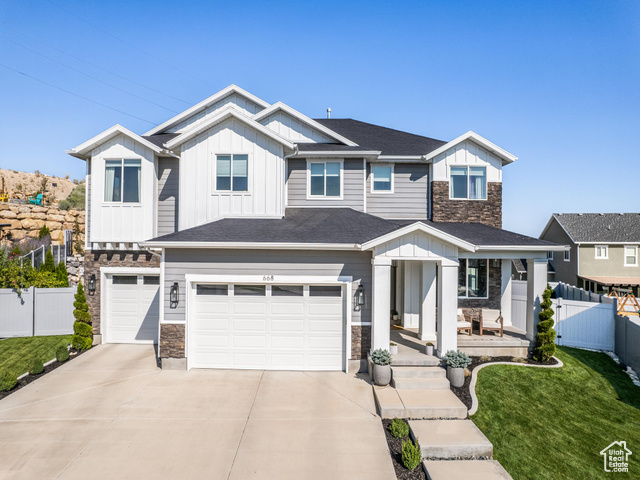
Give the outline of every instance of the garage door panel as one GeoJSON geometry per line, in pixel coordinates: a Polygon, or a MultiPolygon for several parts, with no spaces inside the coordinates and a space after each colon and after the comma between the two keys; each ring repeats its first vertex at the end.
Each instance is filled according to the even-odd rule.
{"type": "Polygon", "coordinates": [[[233,364],[240,367],[251,368],[259,368],[266,364],[267,357],[266,353],[244,352],[234,352],[233,357],[233,364]]]}
{"type": "Polygon", "coordinates": [[[267,322],[266,318],[257,318],[253,319],[249,318],[238,318],[233,320],[233,329],[237,331],[255,331],[266,332],[267,322]]]}
{"type": "Polygon", "coordinates": [[[270,342],[270,346],[274,349],[299,349],[304,348],[304,337],[298,336],[293,336],[269,335],[270,342]]]}
{"type": "Polygon", "coordinates": [[[326,365],[339,364],[342,360],[342,353],[330,354],[314,354],[312,353],[307,356],[308,362],[308,368],[312,369],[315,368],[321,368],[326,365]]]}
{"type": "Polygon", "coordinates": [[[308,323],[309,327],[309,332],[333,332],[338,331],[342,324],[342,321],[336,320],[327,319],[321,320],[316,320],[310,319],[308,323]]]}
{"type": "Polygon", "coordinates": [[[295,315],[300,316],[304,315],[305,305],[299,301],[294,302],[290,302],[272,301],[271,306],[271,313],[275,315],[281,315],[279,316],[290,315],[295,315]]]}
{"type": "Polygon", "coordinates": [[[313,317],[314,316],[329,316],[342,315],[342,304],[341,300],[336,301],[336,299],[332,298],[330,299],[326,299],[325,298],[326,302],[320,302],[316,300],[309,303],[309,315],[313,317]]]}
{"type": "Polygon", "coordinates": [[[271,319],[271,332],[303,332],[305,323],[303,318],[297,319],[271,319]]]}
{"type": "Polygon", "coordinates": [[[237,297],[233,303],[233,313],[241,315],[246,314],[265,315],[267,312],[267,305],[265,300],[259,302],[245,302],[246,298],[241,297],[237,297]]]}
{"type": "Polygon", "coordinates": [[[234,334],[232,338],[233,338],[233,347],[241,348],[245,348],[249,347],[254,348],[265,349],[267,346],[267,338],[263,335],[248,335],[234,334]]]}
{"type": "Polygon", "coordinates": [[[200,331],[194,338],[194,342],[195,346],[205,348],[209,347],[218,348],[226,348],[231,345],[230,336],[226,334],[218,335],[200,331]]]}
{"type": "Polygon", "coordinates": [[[275,353],[271,355],[271,366],[275,369],[279,368],[282,369],[289,369],[293,368],[298,369],[303,369],[306,367],[304,359],[305,359],[305,355],[301,354],[275,353]]]}
{"type": "Polygon", "coordinates": [[[342,336],[318,336],[309,336],[309,349],[334,349],[340,354],[342,347],[342,336]]]}
{"type": "Polygon", "coordinates": [[[144,284],[140,275],[128,274],[123,277],[130,277],[136,280],[125,284],[113,283],[113,276],[107,275],[106,282],[104,336],[106,342],[113,343],[157,343],[159,316],[159,285],[144,284]]]}
{"type": "Polygon", "coordinates": [[[219,302],[208,302],[205,301],[201,302],[195,302],[193,314],[198,315],[228,315],[231,311],[231,307],[229,303],[225,301],[219,302]]]}

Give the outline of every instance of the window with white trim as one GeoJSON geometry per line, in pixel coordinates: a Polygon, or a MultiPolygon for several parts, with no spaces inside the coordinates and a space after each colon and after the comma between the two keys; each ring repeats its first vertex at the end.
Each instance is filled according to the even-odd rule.
{"type": "Polygon", "coordinates": [[[564,261],[569,262],[570,260],[570,250],[566,250],[565,252],[564,250],[564,261]]]}
{"type": "Polygon", "coordinates": [[[638,251],[637,253],[638,247],[636,246],[625,246],[624,249],[625,262],[624,263],[625,266],[638,266],[638,251]]]}
{"type": "Polygon", "coordinates": [[[549,260],[553,260],[554,256],[554,252],[552,251],[547,251],[547,259],[549,260]]]}
{"type": "Polygon", "coordinates": [[[487,259],[460,259],[458,273],[459,278],[458,283],[458,298],[488,298],[488,277],[489,271],[487,259]]]}
{"type": "Polygon", "coordinates": [[[325,162],[309,162],[308,166],[309,178],[309,191],[309,197],[328,198],[334,197],[338,198],[342,196],[342,162],[327,161],[325,162]]]}
{"type": "Polygon", "coordinates": [[[450,169],[450,199],[487,200],[487,180],[486,167],[462,166],[452,166],[450,169]]]}
{"type": "Polygon", "coordinates": [[[110,159],[105,161],[105,184],[104,201],[112,203],[140,203],[141,177],[141,159],[110,159]]]}
{"type": "Polygon", "coordinates": [[[216,169],[215,190],[219,191],[248,192],[248,154],[225,154],[223,155],[216,155],[216,169]]]}
{"type": "Polygon", "coordinates": [[[595,248],[595,259],[608,259],[608,246],[606,245],[596,245],[595,248]]]}
{"type": "Polygon", "coordinates": [[[372,193],[393,193],[393,172],[394,170],[393,165],[371,165],[371,189],[372,193]]]}

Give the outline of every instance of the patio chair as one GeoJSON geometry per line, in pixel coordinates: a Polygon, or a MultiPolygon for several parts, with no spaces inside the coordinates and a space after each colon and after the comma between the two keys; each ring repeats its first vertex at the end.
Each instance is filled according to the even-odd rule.
{"type": "Polygon", "coordinates": [[[0,202],[9,202],[9,194],[7,193],[0,193],[0,202]]]}
{"type": "Polygon", "coordinates": [[[457,311],[457,329],[458,333],[467,331],[470,336],[472,335],[472,320],[470,315],[463,313],[462,309],[458,308],[457,311]]]}
{"type": "Polygon", "coordinates": [[[483,331],[490,331],[499,332],[500,336],[503,337],[503,318],[501,314],[500,310],[494,309],[486,309],[482,308],[480,316],[478,320],[479,322],[480,335],[483,336],[483,331]]]}
{"type": "Polygon", "coordinates": [[[28,203],[29,204],[39,205],[42,206],[43,198],[43,194],[41,193],[36,196],[29,196],[27,197],[28,203]]]}

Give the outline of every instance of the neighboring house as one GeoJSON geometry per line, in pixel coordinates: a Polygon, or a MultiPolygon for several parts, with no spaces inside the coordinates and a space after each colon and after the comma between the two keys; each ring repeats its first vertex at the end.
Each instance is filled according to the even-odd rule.
{"type": "Polygon", "coordinates": [[[404,327],[419,329],[422,340],[436,340],[439,354],[457,348],[457,308],[501,307],[506,325],[511,324],[511,259],[525,258],[529,260],[530,303],[527,332],[533,338],[535,298],[546,286],[547,251],[564,248],[551,243],[502,230],[502,168],[517,158],[472,131],[446,142],[349,119],[311,119],[281,102],[270,104],[233,85],[140,136],[117,124],[67,153],[87,161],[86,280],[96,285],[89,298],[95,334],[104,342],[159,343],[158,354],[166,368],[230,368],[346,370],[349,360],[363,359],[372,348],[389,348],[391,309],[399,309],[404,327]]]}
{"type": "Polygon", "coordinates": [[[630,290],[637,296],[639,292],[640,280],[640,267],[638,261],[638,247],[640,243],[640,213],[585,213],[583,214],[553,214],[540,236],[541,239],[560,244],[569,245],[570,249],[564,252],[549,252],[548,255],[555,271],[555,279],[596,293],[608,292],[615,288],[630,290]]]}

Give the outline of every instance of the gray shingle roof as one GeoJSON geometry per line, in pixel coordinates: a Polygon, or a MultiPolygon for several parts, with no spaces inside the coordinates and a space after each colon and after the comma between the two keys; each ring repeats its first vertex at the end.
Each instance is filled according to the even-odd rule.
{"type": "Polygon", "coordinates": [[[601,243],[614,242],[625,242],[636,243],[640,242],[640,213],[626,213],[622,214],[616,213],[589,213],[579,214],[571,213],[565,214],[553,214],[553,216],[566,231],[575,243],[588,242],[601,243]]]}
{"type": "Polygon", "coordinates": [[[161,134],[146,136],[141,137],[159,147],[164,147],[164,143],[169,141],[179,135],[179,133],[165,133],[161,134]]]}
{"type": "Polygon", "coordinates": [[[334,151],[358,152],[361,151],[370,151],[366,148],[361,146],[349,146],[341,144],[331,143],[298,143],[297,145],[300,152],[334,151]]]}
{"type": "Polygon", "coordinates": [[[439,148],[447,142],[384,127],[351,119],[315,119],[315,121],[356,143],[367,150],[381,151],[383,155],[425,155],[439,148]]]}

